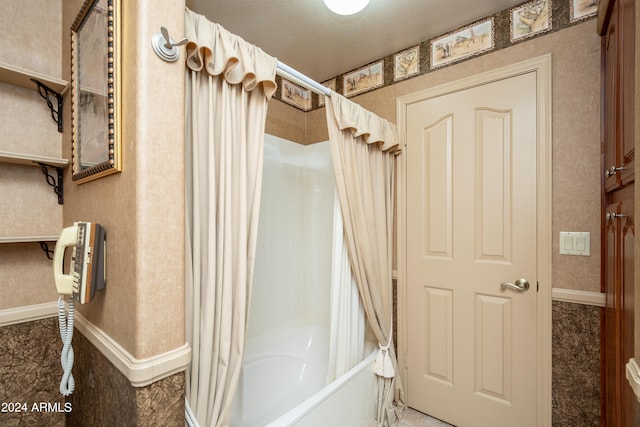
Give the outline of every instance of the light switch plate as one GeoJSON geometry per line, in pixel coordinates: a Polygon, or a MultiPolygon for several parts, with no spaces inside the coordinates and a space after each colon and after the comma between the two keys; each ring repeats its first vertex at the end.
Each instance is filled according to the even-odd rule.
{"type": "Polygon", "coordinates": [[[590,256],[590,232],[560,232],[560,254],[584,256],[590,256]]]}

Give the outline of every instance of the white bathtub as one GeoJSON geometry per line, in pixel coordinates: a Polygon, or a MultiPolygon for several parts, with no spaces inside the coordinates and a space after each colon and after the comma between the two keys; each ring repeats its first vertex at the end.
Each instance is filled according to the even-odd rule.
{"type": "Polygon", "coordinates": [[[372,368],[375,357],[375,352],[345,374],[330,384],[325,386],[328,358],[328,328],[310,326],[294,328],[273,333],[247,345],[243,368],[231,422],[231,427],[283,427],[287,426],[314,427],[329,425],[347,425],[351,427],[368,427],[375,416],[375,381],[372,368]]]}

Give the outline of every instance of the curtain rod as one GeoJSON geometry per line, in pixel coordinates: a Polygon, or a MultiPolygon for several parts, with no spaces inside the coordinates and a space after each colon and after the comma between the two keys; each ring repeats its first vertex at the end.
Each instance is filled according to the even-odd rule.
{"type": "Polygon", "coordinates": [[[326,95],[331,96],[331,90],[305,75],[278,60],[277,65],[276,74],[302,86],[320,95],[326,95]]]}

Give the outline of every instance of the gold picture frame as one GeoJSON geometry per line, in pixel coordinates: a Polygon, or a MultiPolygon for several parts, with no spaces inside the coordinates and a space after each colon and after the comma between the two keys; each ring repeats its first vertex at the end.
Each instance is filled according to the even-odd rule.
{"type": "Polygon", "coordinates": [[[120,60],[120,0],[85,0],[71,28],[71,95],[72,135],[72,180],[77,183],[82,183],[121,171],[122,167],[121,157],[120,60]]]}

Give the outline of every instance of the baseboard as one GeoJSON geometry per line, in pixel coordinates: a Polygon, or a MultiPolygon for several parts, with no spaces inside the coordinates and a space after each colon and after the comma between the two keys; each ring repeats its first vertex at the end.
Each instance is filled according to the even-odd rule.
{"type": "Polygon", "coordinates": [[[558,301],[603,307],[605,307],[606,303],[605,294],[600,292],[595,292],[583,291],[559,288],[552,288],[552,301],[558,301]]]}
{"type": "Polygon", "coordinates": [[[57,302],[49,302],[40,304],[0,310],[0,327],[39,320],[57,316],[57,302]]]}
{"type": "MultiPolygon", "coordinates": [[[[75,316],[75,329],[84,335],[90,343],[98,349],[131,383],[135,387],[142,387],[186,369],[191,360],[191,350],[188,343],[162,354],[143,359],[137,359],[115,341],[102,330],[94,325],[76,311],[75,316]]],[[[57,316],[57,302],[53,302],[0,310],[0,327],[33,321],[57,316]]]]}
{"type": "Polygon", "coordinates": [[[640,401],[640,368],[634,358],[631,358],[626,366],[626,377],[631,387],[632,388],[637,399],[640,401]]]}
{"type": "Polygon", "coordinates": [[[137,359],[104,332],[86,319],[80,313],[76,312],[75,317],[75,328],[80,332],[129,380],[134,387],[142,387],[186,369],[191,360],[191,349],[188,343],[164,353],[144,359],[137,359]]]}

